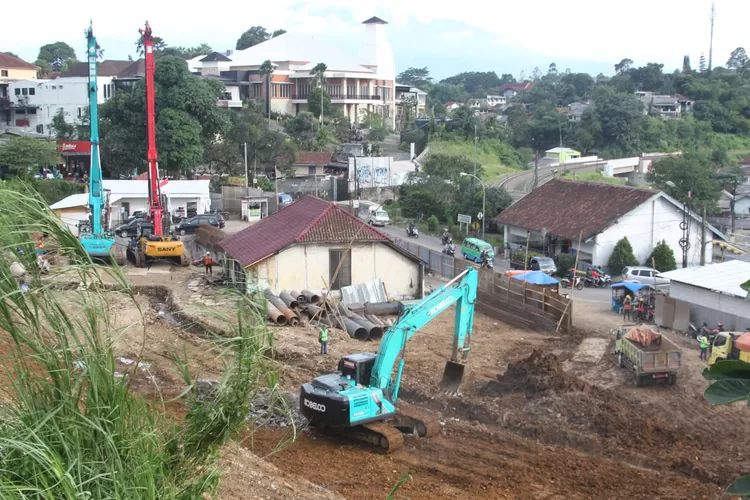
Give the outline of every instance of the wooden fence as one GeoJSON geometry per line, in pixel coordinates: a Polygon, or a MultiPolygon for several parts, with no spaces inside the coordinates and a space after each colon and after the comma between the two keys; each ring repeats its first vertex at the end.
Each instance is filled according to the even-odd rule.
{"type": "MultiPolygon", "coordinates": [[[[486,269],[479,269],[479,283],[476,310],[496,319],[518,327],[541,331],[570,333],[572,329],[572,301],[545,287],[529,284],[524,281],[513,279],[486,269]]],[[[470,266],[477,268],[475,264],[459,259],[455,259],[453,274],[457,275],[470,266]]]]}

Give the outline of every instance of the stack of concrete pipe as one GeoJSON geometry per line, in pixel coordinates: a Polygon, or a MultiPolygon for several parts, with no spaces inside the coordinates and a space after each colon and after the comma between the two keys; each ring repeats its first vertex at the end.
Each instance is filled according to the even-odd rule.
{"type": "Polygon", "coordinates": [[[268,313],[269,319],[275,323],[281,325],[298,326],[300,319],[298,313],[294,310],[278,296],[274,295],[267,289],[266,293],[268,313]],[[282,316],[284,320],[280,320],[282,316]]]}

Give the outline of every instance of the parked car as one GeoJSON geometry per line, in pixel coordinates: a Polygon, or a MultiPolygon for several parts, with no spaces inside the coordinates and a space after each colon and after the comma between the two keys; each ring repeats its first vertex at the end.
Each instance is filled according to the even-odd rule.
{"type": "Polygon", "coordinates": [[[123,223],[127,223],[136,219],[140,219],[142,220],[147,218],[149,214],[148,211],[135,211],[127,217],[123,223]]]}
{"type": "Polygon", "coordinates": [[[384,210],[380,209],[379,206],[371,206],[368,210],[368,224],[376,226],[384,226],[390,223],[390,219],[388,213],[384,210]]]}
{"type": "Polygon", "coordinates": [[[221,216],[217,214],[207,214],[203,215],[199,215],[183,221],[178,225],[176,226],[175,231],[181,235],[196,233],[201,224],[207,224],[218,228],[222,228],[225,226],[225,222],[221,216]]]}
{"type": "Polygon", "coordinates": [[[664,277],[656,270],[650,267],[636,266],[629,266],[623,269],[622,276],[623,281],[637,282],[652,285],[658,287],[663,286],[667,286],[670,284],[670,280],[664,277]]]}
{"type": "Polygon", "coordinates": [[[117,226],[113,230],[116,235],[125,238],[131,237],[137,234],[138,228],[138,224],[143,222],[146,220],[143,218],[136,218],[131,216],[124,223],[117,226]]]}

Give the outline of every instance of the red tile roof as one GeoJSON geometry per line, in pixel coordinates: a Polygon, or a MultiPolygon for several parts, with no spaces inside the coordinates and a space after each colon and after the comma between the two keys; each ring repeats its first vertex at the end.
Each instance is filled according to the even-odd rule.
{"type": "Polygon", "coordinates": [[[17,57],[7,53],[0,52],[0,67],[7,69],[13,68],[22,69],[37,70],[40,68],[33,64],[27,62],[17,57]]]}
{"type": "Polygon", "coordinates": [[[296,158],[296,164],[303,165],[328,165],[331,161],[333,154],[332,152],[298,152],[296,158]]]}
{"type": "Polygon", "coordinates": [[[517,92],[527,91],[532,90],[535,86],[535,82],[523,82],[519,83],[506,83],[500,86],[500,91],[508,90],[509,89],[514,90],[517,92]]]}
{"type": "Polygon", "coordinates": [[[296,243],[350,243],[353,239],[358,242],[390,242],[389,238],[339,207],[335,204],[312,196],[307,196],[272,215],[233,235],[222,241],[221,245],[228,255],[237,261],[244,267],[254,264],[296,243]]]}
{"type": "Polygon", "coordinates": [[[619,185],[591,182],[553,179],[526,196],[497,216],[495,220],[499,223],[536,231],[546,229],[549,234],[577,241],[580,233],[586,239],[608,228],[619,218],[647,201],[658,192],[619,185]]]}

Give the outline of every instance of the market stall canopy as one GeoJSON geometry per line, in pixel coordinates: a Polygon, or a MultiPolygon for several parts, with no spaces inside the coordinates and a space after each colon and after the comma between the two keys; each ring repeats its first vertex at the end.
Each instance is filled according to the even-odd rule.
{"type": "Polygon", "coordinates": [[[626,289],[633,293],[635,293],[644,288],[655,288],[648,284],[639,283],[633,282],[623,282],[621,283],[616,283],[611,285],[611,288],[615,289],[620,288],[626,289]]]}
{"type": "Polygon", "coordinates": [[[539,285],[555,285],[559,284],[558,280],[548,275],[541,271],[532,271],[529,272],[512,276],[512,279],[520,280],[521,281],[525,281],[530,284],[539,285]]]}

